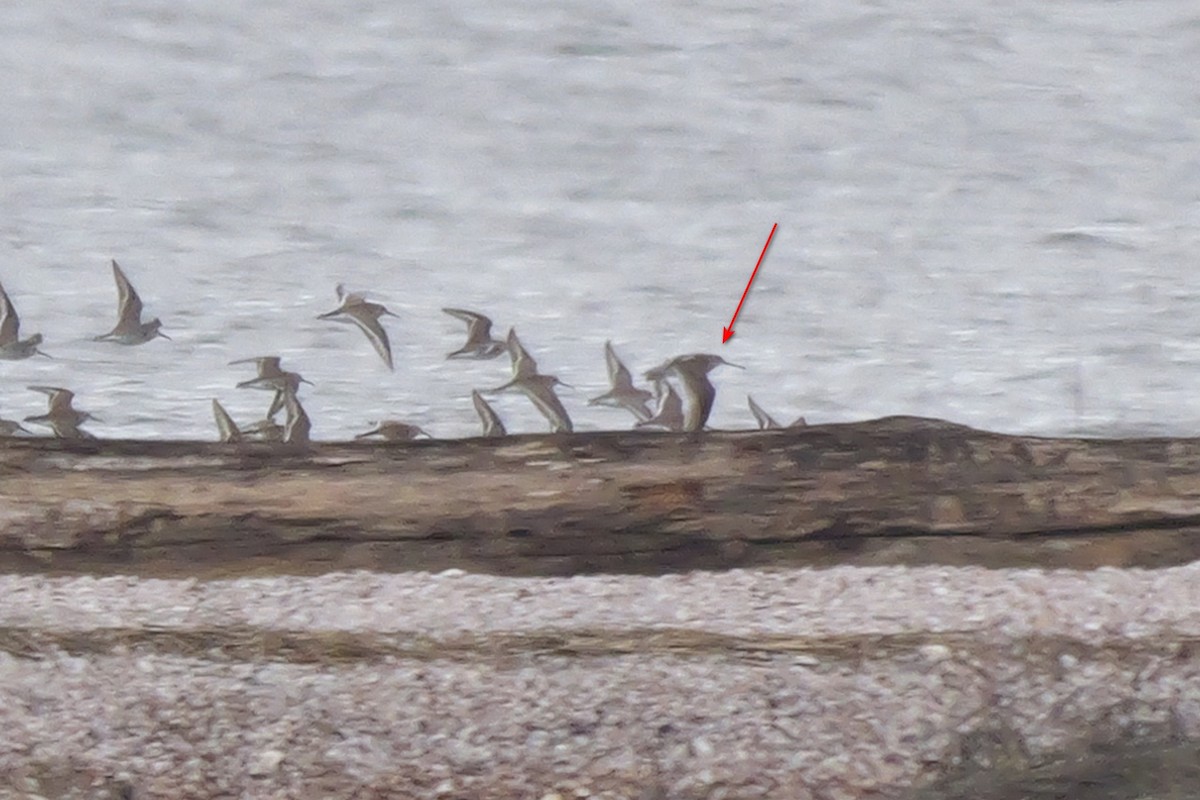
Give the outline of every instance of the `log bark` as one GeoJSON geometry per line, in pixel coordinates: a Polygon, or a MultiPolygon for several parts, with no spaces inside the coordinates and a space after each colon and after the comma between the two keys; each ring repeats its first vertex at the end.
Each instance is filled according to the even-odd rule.
{"type": "Polygon", "coordinates": [[[335,569],[428,570],[458,568],[504,574],[555,575],[600,571],[649,573],[739,566],[934,563],[998,566],[1159,566],[1200,558],[1200,439],[1058,439],[1003,435],[932,419],[893,417],[873,421],[773,431],[688,434],[617,432],[398,443],[320,443],[302,449],[270,444],[228,445],[195,442],[7,440],[0,444],[0,568],[7,571],[130,573],[161,575],[311,574],[335,569]]]}

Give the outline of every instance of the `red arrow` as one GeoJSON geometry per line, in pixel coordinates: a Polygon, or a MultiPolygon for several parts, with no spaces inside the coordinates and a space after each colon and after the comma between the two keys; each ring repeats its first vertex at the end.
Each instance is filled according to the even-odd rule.
{"type": "Polygon", "coordinates": [[[779,223],[775,223],[772,227],[762,251],[731,320],[729,326],[723,328],[722,341],[723,344],[729,340],[734,334],[733,326],[740,311],[759,268],[764,258],[779,223]]]}

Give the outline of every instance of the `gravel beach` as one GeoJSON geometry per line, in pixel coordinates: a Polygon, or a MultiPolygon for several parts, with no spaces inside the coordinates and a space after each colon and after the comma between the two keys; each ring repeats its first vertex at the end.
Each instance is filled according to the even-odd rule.
{"type": "Polygon", "coordinates": [[[987,760],[1006,748],[1036,758],[1098,726],[1164,725],[1189,738],[1200,735],[1200,564],[1152,571],[1105,569],[1087,572],[953,568],[863,568],[531,579],[498,578],[457,572],[394,574],[354,573],[216,581],[0,576],[0,784],[0,797],[353,797],[610,798],[898,797],[965,759],[987,760]]]}

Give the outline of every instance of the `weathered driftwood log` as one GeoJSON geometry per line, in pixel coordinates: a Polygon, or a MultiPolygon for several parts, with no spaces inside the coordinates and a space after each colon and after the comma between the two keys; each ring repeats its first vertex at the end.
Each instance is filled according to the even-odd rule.
{"type": "Polygon", "coordinates": [[[273,444],[227,445],[181,442],[9,440],[0,445],[0,569],[49,571],[128,571],[146,574],[230,574],[364,568],[391,570],[460,568],[514,574],[565,574],[582,571],[648,572],[772,564],[929,563],[1048,566],[1161,565],[1200,558],[1200,439],[1083,440],[1006,436],[930,419],[894,417],[875,421],[774,431],[690,435],[623,432],[381,444],[318,444],[302,450],[273,444]]]}

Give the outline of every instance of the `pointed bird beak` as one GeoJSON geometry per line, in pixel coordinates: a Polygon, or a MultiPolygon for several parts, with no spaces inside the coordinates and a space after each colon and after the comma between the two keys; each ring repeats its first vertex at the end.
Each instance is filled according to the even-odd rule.
{"type": "Polygon", "coordinates": [[[34,352],[36,354],[53,360],[53,357],[46,353],[38,349],[35,349],[34,352]]]}

